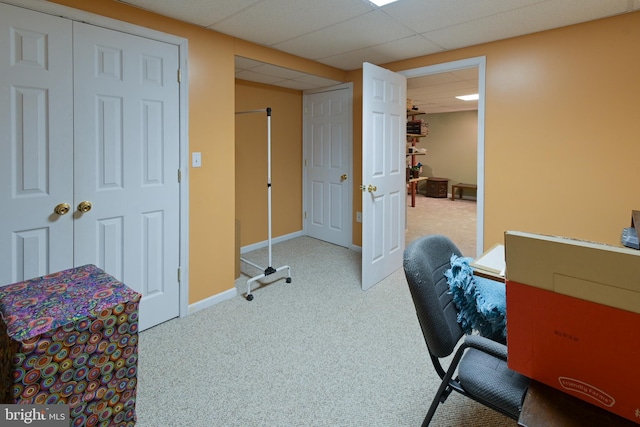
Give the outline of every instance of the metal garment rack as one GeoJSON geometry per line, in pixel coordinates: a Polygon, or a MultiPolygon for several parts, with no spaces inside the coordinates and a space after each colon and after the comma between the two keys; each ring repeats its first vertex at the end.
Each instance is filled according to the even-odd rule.
{"type": "Polygon", "coordinates": [[[291,283],[292,279],[291,276],[290,267],[286,265],[276,268],[272,267],[272,223],[271,174],[271,108],[252,110],[236,112],[235,115],[258,113],[266,112],[267,120],[267,150],[268,154],[267,159],[268,164],[267,179],[268,209],[268,267],[264,268],[242,257],[240,259],[244,262],[260,270],[264,270],[262,274],[250,278],[247,282],[247,292],[245,298],[249,301],[253,301],[253,296],[251,292],[251,284],[256,281],[282,270],[287,269],[287,274],[286,283],[291,283]]]}

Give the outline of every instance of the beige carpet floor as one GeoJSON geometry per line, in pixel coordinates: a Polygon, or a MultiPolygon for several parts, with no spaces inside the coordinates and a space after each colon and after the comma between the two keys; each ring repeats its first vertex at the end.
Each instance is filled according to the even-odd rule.
{"type": "Polygon", "coordinates": [[[429,234],[442,234],[448,236],[458,247],[465,256],[476,257],[476,237],[477,223],[476,216],[477,204],[474,200],[460,199],[453,201],[449,198],[430,198],[421,194],[415,196],[416,207],[407,206],[407,231],[406,238],[407,244],[418,237],[429,234]]]}
{"type": "MultiPolygon", "coordinates": [[[[236,281],[239,296],[181,319],[175,319],[140,333],[139,378],[137,403],[138,427],[281,427],[295,426],[358,427],[415,427],[420,425],[440,381],[431,365],[402,270],[398,270],[368,291],[360,289],[360,253],[307,237],[298,237],[273,246],[274,268],[285,264],[291,267],[293,282],[287,285],[282,276],[271,275],[261,288],[254,291],[255,300],[248,302],[242,297],[248,276],[257,274],[251,266],[243,265],[244,276],[236,281]]],[[[410,224],[407,240],[426,232],[441,232],[455,237],[465,253],[474,253],[474,247],[462,231],[475,232],[472,218],[463,218],[462,211],[475,212],[475,203],[419,197],[420,207],[409,212],[410,224]],[[447,223],[455,217],[465,224],[447,223]]],[[[478,426],[495,427],[516,426],[515,422],[455,393],[438,409],[431,425],[438,427],[478,426]]],[[[259,249],[243,256],[260,265],[266,265],[267,250],[259,249]]],[[[210,281],[215,282],[216,276],[212,270],[210,281]]]]}

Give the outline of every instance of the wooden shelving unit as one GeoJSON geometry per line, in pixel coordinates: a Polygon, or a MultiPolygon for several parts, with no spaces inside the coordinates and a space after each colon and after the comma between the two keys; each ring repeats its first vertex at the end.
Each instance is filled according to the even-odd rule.
{"type": "MultiPolygon", "coordinates": [[[[414,178],[411,174],[408,181],[408,188],[411,195],[411,207],[415,207],[415,196],[417,192],[417,187],[419,182],[428,178],[424,177],[420,177],[414,178]]],[[[409,141],[412,147],[415,147],[421,137],[426,137],[426,134],[415,134],[407,133],[406,135],[408,143],[409,141]]],[[[426,153],[407,152],[407,157],[411,156],[410,167],[417,165],[416,156],[425,155],[426,153]]],[[[407,119],[419,115],[426,113],[424,111],[416,110],[407,110],[407,119]]]]}

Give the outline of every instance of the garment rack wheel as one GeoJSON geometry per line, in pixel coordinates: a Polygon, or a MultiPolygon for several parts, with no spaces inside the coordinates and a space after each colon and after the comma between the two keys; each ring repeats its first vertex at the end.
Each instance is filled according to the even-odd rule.
{"type": "MultiPolygon", "coordinates": [[[[247,301],[252,301],[254,298],[253,294],[249,293],[245,296],[245,297],[247,301]]],[[[292,283],[292,279],[291,277],[287,277],[285,281],[287,283],[292,283]]]]}

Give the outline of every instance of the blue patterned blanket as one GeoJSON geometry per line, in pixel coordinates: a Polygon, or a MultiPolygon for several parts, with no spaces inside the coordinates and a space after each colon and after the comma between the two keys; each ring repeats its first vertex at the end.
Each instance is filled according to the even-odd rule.
{"type": "Polygon", "coordinates": [[[451,267],[445,273],[454,302],[458,308],[458,322],[465,333],[470,333],[475,330],[482,336],[504,343],[506,339],[506,292],[504,283],[473,275],[473,270],[469,263],[473,260],[468,257],[459,257],[453,254],[451,258],[451,267]]]}

